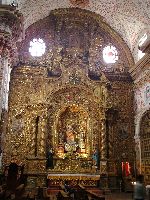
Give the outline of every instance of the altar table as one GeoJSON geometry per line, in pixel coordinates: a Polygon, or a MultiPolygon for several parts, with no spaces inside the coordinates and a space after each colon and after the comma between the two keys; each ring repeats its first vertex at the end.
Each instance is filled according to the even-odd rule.
{"type": "Polygon", "coordinates": [[[98,182],[100,179],[100,175],[96,174],[49,174],[48,173],[47,178],[51,187],[53,185],[60,185],[61,182],[67,180],[71,182],[71,184],[75,185],[80,184],[82,184],[84,186],[96,186],[98,182]]]}

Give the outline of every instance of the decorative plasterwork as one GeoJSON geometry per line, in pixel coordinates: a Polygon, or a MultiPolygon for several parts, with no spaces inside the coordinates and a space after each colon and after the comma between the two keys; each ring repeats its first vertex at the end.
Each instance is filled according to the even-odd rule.
{"type": "MultiPolygon", "coordinates": [[[[19,57],[21,62],[26,64],[46,66],[53,70],[52,68],[57,68],[57,73],[63,62],[64,67],[79,65],[83,67],[89,67],[89,71],[93,71],[96,75],[101,76],[100,72],[108,72],[112,79],[119,77],[120,73],[123,80],[129,77],[128,71],[133,65],[133,59],[128,47],[119,35],[104,22],[100,16],[91,12],[77,8],[70,8],[68,9],[60,9],[52,11],[49,16],[35,23],[26,30],[26,37],[24,41],[18,45],[19,53],[19,57]],[[46,51],[44,55],[40,57],[32,57],[29,53],[29,45],[33,38],[41,38],[46,44],[46,51]],[[111,44],[114,45],[117,50],[119,59],[115,63],[109,64],[106,63],[103,58],[103,48],[111,44]],[[51,64],[47,61],[51,58],[51,64]]],[[[59,77],[61,73],[60,71],[59,77]]]]}
{"type": "MultiPolygon", "coordinates": [[[[118,1],[111,0],[107,1],[101,0],[89,0],[89,4],[85,5],[84,8],[91,11],[96,13],[102,16],[105,22],[106,22],[116,31],[117,31],[128,45],[131,51],[133,51],[137,41],[139,38],[140,34],[143,30],[149,26],[150,22],[150,6],[149,1],[135,0],[116,0],[118,1]]],[[[55,9],[62,8],[67,8],[75,6],[76,7],[80,7],[81,3],[86,2],[82,0],[79,1],[75,0],[69,1],[71,0],[54,0],[56,1],[50,0],[45,1],[43,0],[36,0],[36,4],[33,0],[24,1],[26,0],[18,0],[19,10],[22,12],[25,19],[25,26],[26,28],[35,22],[49,15],[50,11],[55,9]]]]}
{"type": "Polygon", "coordinates": [[[141,172],[141,145],[140,132],[141,122],[142,118],[146,112],[150,109],[150,101],[148,89],[150,86],[150,54],[145,54],[145,55],[130,71],[130,73],[131,75],[134,80],[135,102],[135,137],[134,137],[136,145],[135,148],[136,153],[136,157],[137,167],[139,171],[140,174],[141,172]]]}
{"type": "Polygon", "coordinates": [[[141,77],[138,76],[142,76],[140,75],[144,73],[143,72],[149,73],[150,71],[150,54],[146,54],[145,56],[136,63],[136,65],[131,68],[130,71],[129,71],[134,81],[135,79],[136,83],[138,78],[139,81],[139,77],[141,80],[141,77]]]}
{"type": "Polygon", "coordinates": [[[15,42],[19,39],[21,38],[23,31],[23,15],[15,9],[17,8],[9,5],[0,5],[0,55],[4,57],[7,57],[12,58],[13,56],[13,60],[15,60],[16,52],[16,46],[15,42]]]}
{"type": "Polygon", "coordinates": [[[23,31],[23,26],[22,21],[23,23],[23,17],[21,13],[16,10],[16,7],[15,7],[8,5],[0,5],[0,22],[1,24],[0,29],[1,27],[0,32],[4,32],[4,31],[11,35],[12,39],[16,41],[20,36],[23,31]]]}

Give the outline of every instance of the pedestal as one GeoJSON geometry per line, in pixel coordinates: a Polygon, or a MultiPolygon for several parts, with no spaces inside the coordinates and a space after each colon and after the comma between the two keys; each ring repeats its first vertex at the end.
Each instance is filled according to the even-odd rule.
{"type": "Polygon", "coordinates": [[[41,157],[28,157],[27,160],[27,166],[25,170],[27,175],[27,186],[28,188],[32,188],[40,186],[41,187],[45,187],[46,185],[46,159],[41,157]]]}

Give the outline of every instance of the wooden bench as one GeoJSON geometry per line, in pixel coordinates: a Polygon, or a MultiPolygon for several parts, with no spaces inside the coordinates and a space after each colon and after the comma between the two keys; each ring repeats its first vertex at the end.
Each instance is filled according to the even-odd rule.
{"type": "Polygon", "coordinates": [[[50,199],[49,200],[51,199],[51,194],[48,194],[48,190],[45,186],[43,189],[43,195],[44,199],[48,199],[46,200],[50,199]]]}
{"type": "Polygon", "coordinates": [[[62,190],[60,190],[57,196],[57,199],[60,200],[72,200],[74,198],[70,197],[69,193],[66,192],[62,190]]]}
{"type": "Polygon", "coordinates": [[[35,195],[36,197],[35,192],[34,190],[32,191],[30,191],[28,197],[30,200],[31,200],[35,199],[35,195]]]}
{"type": "Polygon", "coordinates": [[[103,195],[102,195],[101,191],[96,192],[86,189],[83,185],[79,184],[78,185],[78,186],[83,194],[84,195],[86,196],[84,198],[86,199],[88,195],[88,199],[91,200],[105,200],[105,196],[103,195]]]}
{"type": "Polygon", "coordinates": [[[84,186],[80,184],[78,184],[78,186],[77,190],[75,194],[75,198],[79,200],[87,200],[88,198],[87,192],[84,186]]]}
{"type": "Polygon", "coordinates": [[[28,199],[29,193],[29,191],[25,191],[21,197],[22,200],[24,200],[28,199]]]}
{"type": "Polygon", "coordinates": [[[87,189],[87,192],[89,200],[105,200],[105,196],[101,194],[97,194],[99,193],[92,191],[88,191],[87,189]]]}

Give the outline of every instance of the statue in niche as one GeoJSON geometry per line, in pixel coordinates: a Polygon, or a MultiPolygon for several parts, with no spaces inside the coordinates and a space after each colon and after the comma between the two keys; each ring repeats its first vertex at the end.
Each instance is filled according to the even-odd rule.
{"type": "Polygon", "coordinates": [[[52,77],[53,76],[57,77],[61,76],[61,66],[60,68],[62,57],[61,53],[62,51],[62,47],[60,46],[57,47],[52,49],[50,49],[48,54],[46,58],[46,64],[48,65],[47,72],[48,73],[48,77],[52,77]]]}
{"type": "Polygon", "coordinates": [[[76,152],[77,150],[78,145],[76,141],[75,140],[75,134],[72,127],[70,126],[67,127],[66,135],[65,140],[66,138],[65,147],[65,151],[70,152],[76,152]]]}
{"type": "Polygon", "coordinates": [[[54,149],[50,148],[49,149],[47,152],[47,160],[46,167],[49,168],[53,168],[53,150],[54,149]]]}
{"type": "Polygon", "coordinates": [[[99,152],[97,147],[93,152],[92,158],[93,162],[93,166],[97,167],[98,169],[99,167],[100,157],[99,152]]]}
{"type": "MultiPolygon", "coordinates": [[[[64,149],[64,154],[66,153],[70,153],[68,154],[71,155],[74,153],[78,153],[83,155],[88,153],[87,146],[88,137],[87,132],[87,125],[88,115],[86,111],[82,108],[77,105],[72,105],[70,106],[65,108],[61,114],[60,114],[58,122],[58,127],[57,127],[59,132],[58,143],[58,147],[63,145],[64,149]]],[[[63,157],[63,152],[62,155],[63,157]]]]}

